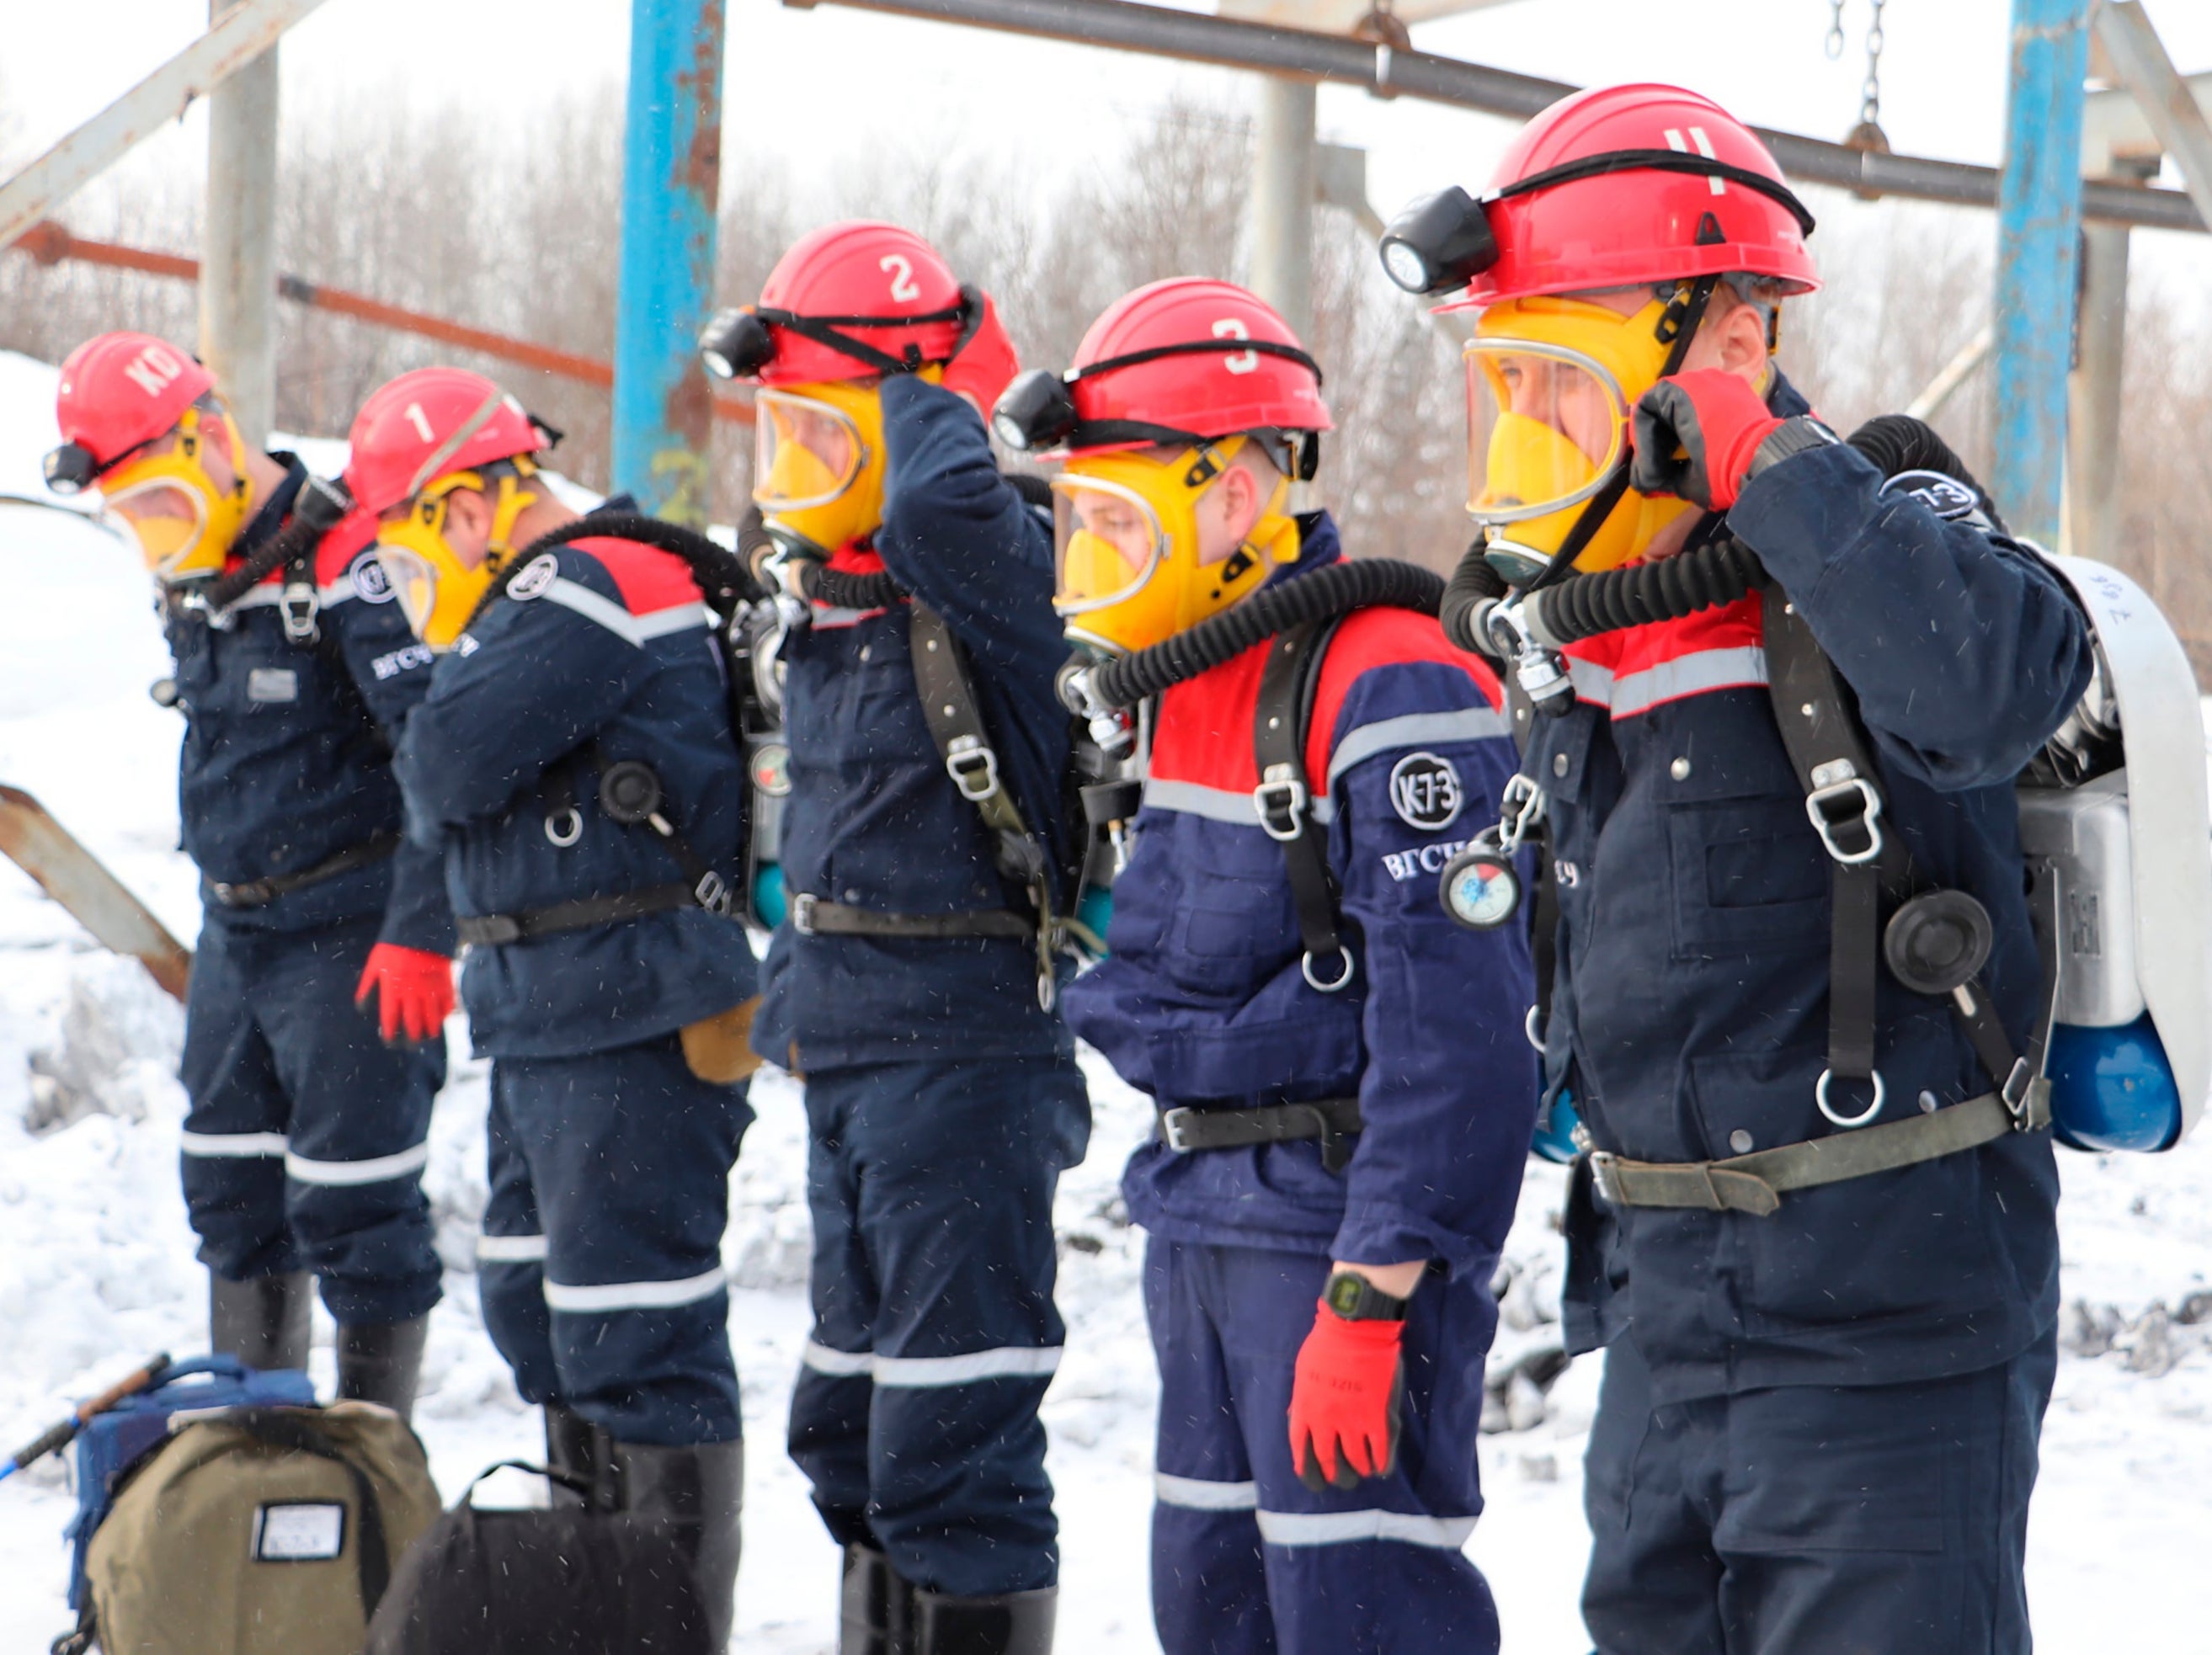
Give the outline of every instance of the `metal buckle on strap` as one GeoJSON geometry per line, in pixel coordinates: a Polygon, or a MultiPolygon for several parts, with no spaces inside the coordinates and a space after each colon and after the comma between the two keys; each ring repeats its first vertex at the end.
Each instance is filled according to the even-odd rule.
{"type": "Polygon", "coordinates": [[[1879,823],[1882,809],[1881,795],[1867,779],[1858,776],[1850,761],[1839,760],[1815,767],[1812,774],[1816,785],[1805,797],[1808,817],[1833,860],[1846,865],[1860,865],[1876,859],[1884,847],[1884,839],[1879,823]],[[1837,831],[1856,828],[1865,836],[1864,848],[1849,852],[1838,844],[1837,831]]]}
{"type": "Polygon", "coordinates": [[[1191,1146],[1184,1141],[1184,1129],[1198,1112],[1187,1106],[1178,1106],[1160,1112],[1159,1118],[1162,1140],[1170,1150],[1180,1154],[1191,1152],[1191,1146]]]}
{"type": "Polygon", "coordinates": [[[520,942],[523,937],[522,927],[513,916],[502,914],[469,917],[461,922],[469,934],[466,939],[473,945],[497,946],[520,942]]]}
{"type": "Polygon", "coordinates": [[[815,935],[814,915],[818,899],[815,894],[804,893],[794,894],[790,900],[788,917],[793,931],[797,935],[811,937],[815,935]]]}
{"type": "Polygon", "coordinates": [[[285,585],[281,592],[278,604],[286,638],[295,643],[315,642],[320,634],[319,624],[319,600],[315,588],[303,581],[285,585]]]}
{"type": "Polygon", "coordinates": [[[694,898],[702,908],[720,917],[727,917],[732,911],[732,893],[728,882],[720,872],[710,869],[702,876],[694,888],[694,898]]]}
{"type": "Polygon", "coordinates": [[[1589,1161],[1595,1190],[1599,1196],[1611,1204],[1620,1204],[1620,1191],[1616,1170],[1617,1157],[1613,1152],[1594,1150],[1589,1153],[1589,1161]]]}
{"type": "Polygon", "coordinates": [[[265,879],[238,882],[210,882],[210,889],[219,903],[227,907],[246,907],[264,906],[274,899],[265,879]]]}
{"type": "Polygon", "coordinates": [[[967,735],[956,737],[950,744],[945,758],[945,767],[963,797],[970,803],[981,803],[992,797],[1000,788],[995,752],[977,736],[967,735]]]}
{"type": "Polygon", "coordinates": [[[2016,1059],[1998,1094],[2015,1131],[2034,1131],[2042,1124],[2045,1108],[2043,1100],[2048,1091],[2048,1083],[2023,1057],[2016,1059]]]}
{"type": "Polygon", "coordinates": [[[1547,800],[1543,790],[1531,778],[1517,773],[1508,780],[1501,797],[1497,831],[1498,849],[1508,858],[1515,854],[1546,815],[1547,800]]]}
{"type": "Polygon", "coordinates": [[[1260,785],[1253,790],[1252,797],[1262,830],[1279,843],[1298,840],[1304,830],[1304,818],[1310,800],[1307,786],[1294,775],[1292,767],[1285,763],[1268,767],[1260,785]]]}
{"type": "Polygon", "coordinates": [[[1822,1116],[1838,1127],[1848,1130],[1863,1126],[1872,1122],[1881,1113],[1886,1100],[1886,1085],[1880,1070],[1873,1070],[1869,1076],[1873,1088],[1872,1100],[1858,1114],[1845,1116],[1830,1106],[1829,1096],[1833,1074],[1832,1069],[1824,1068],[1815,1085],[1816,1105],[1822,1116]]]}

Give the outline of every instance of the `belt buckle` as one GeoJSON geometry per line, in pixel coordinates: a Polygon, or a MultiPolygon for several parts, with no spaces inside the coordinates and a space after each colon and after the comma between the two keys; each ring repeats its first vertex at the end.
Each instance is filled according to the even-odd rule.
{"type": "Polygon", "coordinates": [[[1594,1184],[1599,1196],[1611,1204],[1620,1205],[1619,1187],[1616,1176],[1616,1156],[1613,1152],[1593,1150],[1589,1157],[1594,1184]]]}
{"type": "Polygon", "coordinates": [[[797,894],[791,899],[789,918],[794,932],[799,935],[811,937],[817,935],[814,926],[814,912],[818,900],[813,894],[797,894]]]}
{"type": "Polygon", "coordinates": [[[1191,1146],[1183,1140],[1184,1129],[1196,1112],[1187,1106],[1177,1106],[1161,1112],[1159,1118],[1162,1139],[1170,1150],[1179,1154],[1190,1153],[1191,1146]]]}
{"type": "Polygon", "coordinates": [[[235,887],[226,882],[210,882],[210,888],[211,893],[220,905],[228,907],[235,906],[234,894],[235,887]]]}
{"type": "Polygon", "coordinates": [[[732,892],[728,882],[718,870],[709,870],[701,876],[693,892],[694,899],[701,908],[719,917],[728,917],[732,910],[732,892]]]}

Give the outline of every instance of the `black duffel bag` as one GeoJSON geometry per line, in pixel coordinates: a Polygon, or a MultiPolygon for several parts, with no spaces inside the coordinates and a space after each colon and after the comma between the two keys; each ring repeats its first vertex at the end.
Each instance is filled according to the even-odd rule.
{"type": "Polygon", "coordinates": [[[705,1611],[694,1578],[683,1525],[670,1519],[588,1509],[591,1490],[581,1479],[521,1461],[504,1461],[486,1469],[400,1561],[369,1628],[366,1655],[710,1655],[705,1611]],[[471,1502],[477,1483],[502,1468],[542,1476],[583,1497],[584,1503],[544,1509],[477,1509],[471,1502]]]}

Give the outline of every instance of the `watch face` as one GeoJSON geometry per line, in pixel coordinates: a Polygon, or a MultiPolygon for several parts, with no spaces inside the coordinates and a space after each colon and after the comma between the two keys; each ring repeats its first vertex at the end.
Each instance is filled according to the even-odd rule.
{"type": "Polygon", "coordinates": [[[1346,1273],[1333,1276],[1328,1283],[1325,1297],[1332,1310],[1347,1319],[1353,1318],[1360,1308],[1366,1283],[1358,1276],[1346,1273]]]}

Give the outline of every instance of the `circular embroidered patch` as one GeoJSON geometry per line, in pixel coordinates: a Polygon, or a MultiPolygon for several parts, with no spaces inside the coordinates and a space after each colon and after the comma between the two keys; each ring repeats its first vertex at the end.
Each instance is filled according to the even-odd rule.
{"type": "Polygon", "coordinates": [[[1407,755],[1395,766],[1389,778],[1390,797],[1395,810],[1409,827],[1431,833],[1449,825],[1459,815],[1464,804],[1464,792],[1455,767],[1448,761],[1425,751],[1407,755]]]}

